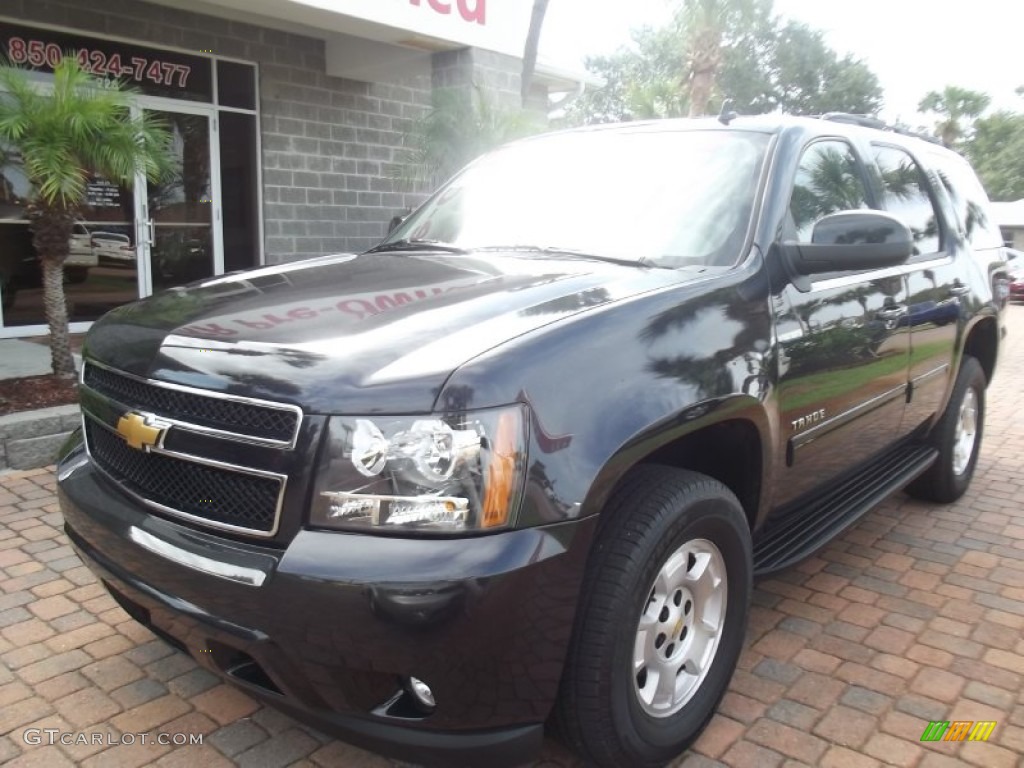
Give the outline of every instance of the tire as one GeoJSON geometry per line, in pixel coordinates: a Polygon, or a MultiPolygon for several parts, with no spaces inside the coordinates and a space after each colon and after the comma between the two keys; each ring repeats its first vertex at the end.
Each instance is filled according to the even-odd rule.
{"type": "Polygon", "coordinates": [[[605,510],[588,566],[573,636],[554,713],[554,723],[562,738],[590,764],[609,768],[661,766],[680,755],[696,738],[709,721],[726,690],[742,648],[752,588],[752,562],[750,530],[743,509],[733,493],[720,482],[695,472],[648,465],[635,468],[614,492],[605,510]],[[703,662],[681,680],[673,670],[692,664],[702,617],[718,629],[703,662]],[[673,687],[666,697],[656,696],[665,668],[673,687]],[[686,578],[699,572],[704,567],[705,576],[694,582],[686,578]],[[686,570],[667,577],[676,565],[684,565],[686,570]],[[722,577],[716,589],[707,573],[722,577]],[[642,620],[649,628],[639,643],[642,620]]]}
{"type": "Polygon", "coordinates": [[[939,456],[929,469],[907,486],[906,492],[915,498],[938,503],[951,503],[960,498],[968,488],[974,473],[981,447],[985,410],[985,397],[987,382],[983,369],[975,358],[964,354],[950,399],[945,410],[932,431],[930,441],[939,452],[939,456]],[[969,442],[959,440],[965,434],[960,429],[966,405],[969,411],[972,399],[974,403],[974,432],[969,442]],[[969,457],[965,459],[966,444],[970,446],[969,457]]]}

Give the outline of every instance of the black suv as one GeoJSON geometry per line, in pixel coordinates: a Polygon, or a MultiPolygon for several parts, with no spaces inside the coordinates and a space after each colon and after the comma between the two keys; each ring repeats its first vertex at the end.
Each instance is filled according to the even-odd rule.
{"type": "Polygon", "coordinates": [[[919,498],[950,503],[967,489],[978,457],[986,395],[1002,333],[998,285],[1006,278],[1000,239],[981,186],[963,158],[924,140],[839,119],[739,118],[621,125],[553,134],[510,145],[472,164],[366,254],[332,256],[207,280],[115,310],[94,325],[86,340],[81,388],[83,429],[62,456],[58,481],[68,537],[124,609],[162,638],[255,696],[355,743],[410,760],[450,765],[510,765],[533,755],[549,722],[586,761],[603,766],[659,766],[683,751],[708,721],[727,687],[741,649],[754,577],[795,564],[900,487],[919,498]]]}

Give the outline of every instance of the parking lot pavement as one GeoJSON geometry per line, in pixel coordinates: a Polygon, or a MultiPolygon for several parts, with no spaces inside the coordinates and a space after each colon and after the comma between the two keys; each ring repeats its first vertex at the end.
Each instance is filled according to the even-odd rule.
{"type": "MultiPolygon", "coordinates": [[[[987,768],[1018,765],[1024,752],[1024,396],[1024,307],[1010,308],[1010,330],[990,393],[984,446],[972,488],[957,504],[942,508],[895,495],[814,558],[757,586],[745,653],[718,715],[679,766],[791,767],[804,765],[836,768],[885,765],[937,768],[967,764],[987,768]],[[921,742],[928,721],[996,721],[989,742],[921,742]]],[[[387,767],[395,763],[332,740],[226,686],[129,619],[72,553],[62,532],[51,469],[0,475],[0,734],[0,762],[8,766],[254,766],[387,767]],[[202,745],[108,744],[108,734],[202,734],[202,745]],[[85,733],[90,743],[50,746],[46,729],[69,734],[85,733]]],[[[542,764],[547,768],[573,764],[558,745],[550,742],[542,764]]]]}

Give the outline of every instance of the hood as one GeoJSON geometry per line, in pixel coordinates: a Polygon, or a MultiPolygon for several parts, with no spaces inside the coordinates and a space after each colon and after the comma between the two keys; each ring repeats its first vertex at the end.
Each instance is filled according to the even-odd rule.
{"type": "Polygon", "coordinates": [[[297,404],[313,413],[422,413],[430,410],[446,378],[464,362],[518,336],[587,309],[681,281],[686,273],[619,265],[590,260],[538,258],[530,254],[489,254],[482,256],[412,253],[380,253],[326,257],[229,275],[170,290],[112,311],[95,323],[86,340],[84,356],[140,376],[222,392],[297,404]]]}

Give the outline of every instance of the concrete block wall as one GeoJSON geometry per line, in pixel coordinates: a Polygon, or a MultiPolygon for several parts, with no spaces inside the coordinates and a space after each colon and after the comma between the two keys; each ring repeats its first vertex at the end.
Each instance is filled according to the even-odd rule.
{"type": "Polygon", "coordinates": [[[73,430],[82,423],[78,405],[68,405],[0,416],[0,471],[7,469],[23,470],[45,466],[53,463],[60,448],[73,430]]]}
{"type": "Polygon", "coordinates": [[[259,64],[263,163],[265,250],[268,264],[338,251],[360,251],[380,240],[392,215],[416,204],[422,197],[402,191],[389,173],[409,123],[428,109],[431,83],[431,72],[404,83],[370,84],[326,76],[323,40],[134,0],[2,0],[0,14],[20,20],[67,27],[86,34],[93,33],[194,51],[206,50],[259,64]]]}
{"type": "Polygon", "coordinates": [[[493,101],[493,105],[507,109],[518,109],[521,105],[521,64],[516,58],[493,52],[469,48],[434,54],[432,85],[436,88],[460,88],[474,86],[480,89],[493,101]]]}
{"type": "Polygon", "coordinates": [[[365,250],[381,240],[391,217],[418,205],[423,196],[405,191],[394,178],[405,134],[429,106],[430,73],[415,80],[390,84],[370,84],[329,77],[324,73],[323,44],[312,39],[303,58],[303,65],[273,64],[261,68],[261,126],[263,138],[265,229],[268,262],[333,252],[365,250]]]}

